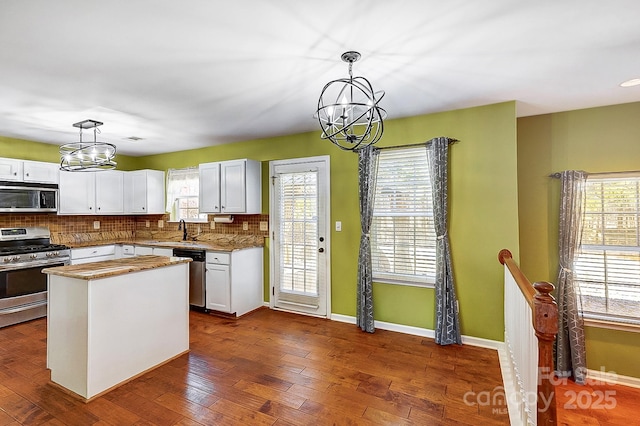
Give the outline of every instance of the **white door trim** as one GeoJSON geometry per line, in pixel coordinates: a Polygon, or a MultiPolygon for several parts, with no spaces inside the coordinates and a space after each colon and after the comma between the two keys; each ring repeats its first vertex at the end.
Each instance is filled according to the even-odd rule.
{"type": "Polygon", "coordinates": [[[273,178],[275,176],[274,167],[281,165],[301,164],[313,162],[324,162],[326,171],[325,175],[326,201],[325,215],[326,231],[325,242],[324,266],[326,269],[326,318],[331,320],[331,233],[332,229],[331,222],[331,210],[330,201],[331,197],[330,176],[330,156],[329,155],[319,156],[281,160],[274,160],[269,162],[269,236],[270,240],[269,249],[270,283],[269,305],[271,309],[275,309],[274,302],[275,280],[275,271],[278,266],[275,263],[273,238],[275,230],[274,217],[275,195],[274,191],[273,178]]]}

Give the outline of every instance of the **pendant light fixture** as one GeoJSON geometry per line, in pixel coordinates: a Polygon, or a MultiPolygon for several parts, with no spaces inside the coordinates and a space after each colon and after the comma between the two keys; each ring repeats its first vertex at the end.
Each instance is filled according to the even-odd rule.
{"type": "Polygon", "coordinates": [[[115,145],[109,143],[97,141],[98,127],[104,124],[94,120],[88,119],[83,121],[73,124],[74,127],[79,128],[80,136],[79,142],[61,145],[59,150],[61,158],[60,165],[60,170],[67,171],[96,171],[113,169],[117,166],[114,160],[116,149],[115,145]],[[82,133],[83,129],[93,129],[94,138],[92,142],[84,142],[82,138],[82,133]]]}
{"type": "Polygon", "coordinates": [[[318,107],[315,115],[322,129],[322,138],[329,140],[343,150],[356,150],[375,143],[383,136],[383,121],[386,117],[386,111],[378,105],[384,95],[384,91],[374,92],[371,84],[364,76],[353,77],[352,70],[352,64],[361,58],[360,52],[349,51],[341,54],[341,59],[349,64],[349,77],[331,81],[324,86],[318,102],[318,107]]]}

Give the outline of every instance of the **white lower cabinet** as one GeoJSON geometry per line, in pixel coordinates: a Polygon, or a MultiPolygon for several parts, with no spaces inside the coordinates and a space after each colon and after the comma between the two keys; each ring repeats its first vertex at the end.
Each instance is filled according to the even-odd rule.
{"type": "Polygon", "coordinates": [[[170,257],[173,256],[173,250],[172,248],[160,247],[154,247],[153,250],[153,254],[155,255],[162,256],[166,256],[170,257]]]}
{"type": "Polygon", "coordinates": [[[215,310],[228,313],[231,313],[231,303],[230,272],[229,265],[221,265],[209,263],[206,266],[206,309],[215,310]]]}
{"type": "Polygon", "coordinates": [[[129,244],[124,244],[117,247],[116,248],[116,254],[117,258],[129,257],[135,255],[135,248],[133,245],[129,244]]]}
{"type": "Polygon", "coordinates": [[[73,265],[108,260],[112,260],[116,258],[116,245],[106,245],[104,246],[96,246],[71,249],[70,257],[71,257],[70,263],[73,265]]]}
{"type": "Polygon", "coordinates": [[[173,256],[173,248],[160,247],[140,246],[135,245],[134,248],[134,253],[136,256],[141,255],[150,255],[169,256],[173,256]]]}
{"type": "Polygon", "coordinates": [[[153,248],[148,246],[134,246],[134,252],[136,256],[143,255],[152,255],[153,253],[153,248]]]}
{"type": "Polygon", "coordinates": [[[206,257],[206,308],[212,310],[233,314],[240,316],[258,308],[263,305],[263,247],[255,247],[227,252],[208,251],[206,257]]]}

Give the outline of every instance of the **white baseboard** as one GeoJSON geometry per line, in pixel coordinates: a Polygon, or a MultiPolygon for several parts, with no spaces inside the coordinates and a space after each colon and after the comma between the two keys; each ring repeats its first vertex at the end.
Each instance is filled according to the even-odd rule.
{"type": "MultiPolygon", "coordinates": [[[[399,324],[380,321],[374,321],[374,327],[385,330],[397,332],[435,339],[435,330],[417,327],[399,324]]],[[[462,339],[463,344],[497,350],[504,344],[502,342],[471,336],[464,336],[463,334],[462,339]]],[[[356,317],[332,313],[330,320],[352,324],[356,324],[356,317]]]]}
{"type": "Polygon", "coordinates": [[[356,318],[351,316],[347,316],[339,314],[332,313],[329,318],[334,321],[352,324],[356,324],[356,318]]]}
{"type": "Polygon", "coordinates": [[[632,377],[631,376],[617,375],[619,374],[603,371],[587,369],[587,381],[591,380],[593,381],[602,382],[614,385],[621,385],[636,388],[640,388],[640,378],[632,377]]]}

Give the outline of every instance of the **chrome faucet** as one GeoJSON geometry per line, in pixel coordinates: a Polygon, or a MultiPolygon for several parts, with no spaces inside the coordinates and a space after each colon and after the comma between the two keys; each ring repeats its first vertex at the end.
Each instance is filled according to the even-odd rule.
{"type": "Polygon", "coordinates": [[[183,230],[183,239],[181,240],[186,241],[187,239],[187,228],[186,223],[184,219],[182,219],[179,221],[179,225],[178,230],[183,230]]]}

